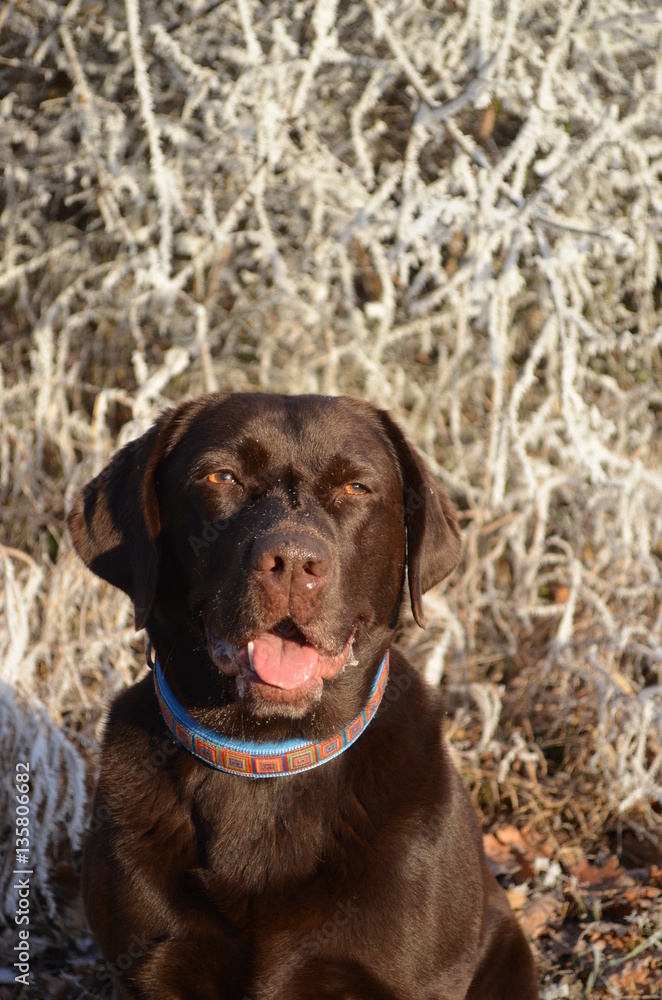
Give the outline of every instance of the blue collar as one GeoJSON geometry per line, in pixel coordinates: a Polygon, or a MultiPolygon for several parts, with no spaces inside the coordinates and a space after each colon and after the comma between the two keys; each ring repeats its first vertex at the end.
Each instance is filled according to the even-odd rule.
{"type": "Polygon", "coordinates": [[[302,739],[293,739],[282,742],[270,742],[246,741],[223,736],[212,729],[197,722],[178,701],[167,682],[158,659],[154,657],[154,683],[162,715],[171,733],[180,744],[205,763],[219,770],[252,778],[276,777],[312,769],[345,751],[365,730],[379,707],[389,677],[389,655],[387,650],[373,683],[367,703],[362,712],[338,733],[317,743],[309,743],[302,739]]]}

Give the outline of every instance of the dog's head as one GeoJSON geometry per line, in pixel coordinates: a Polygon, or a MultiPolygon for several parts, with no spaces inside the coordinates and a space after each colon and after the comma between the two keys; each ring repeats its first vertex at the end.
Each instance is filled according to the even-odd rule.
{"type": "Polygon", "coordinates": [[[442,580],[457,564],[462,547],[456,517],[447,495],[385,411],[347,397],[212,394],[184,403],[163,414],[148,432],[119,451],[107,467],[78,494],[67,519],[74,546],[88,568],[132,597],[137,628],[147,627],[162,663],[185,660],[222,678],[226,697],[242,700],[256,715],[303,715],[318,701],[325,687],[352,662],[374,667],[383,654],[398,620],[406,573],[414,618],[423,626],[421,594],[442,580]]]}

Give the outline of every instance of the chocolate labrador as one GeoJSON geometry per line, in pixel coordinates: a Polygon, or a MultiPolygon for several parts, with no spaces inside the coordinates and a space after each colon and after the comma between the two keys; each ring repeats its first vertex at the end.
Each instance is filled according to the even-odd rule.
{"type": "Polygon", "coordinates": [[[92,818],[82,860],[85,910],[121,1000],[534,1000],[537,992],[531,952],[498,884],[489,872],[474,811],[443,743],[441,692],[430,688],[392,645],[407,583],[414,619],[424,626],[421,595],[451,572],[460,558],[461,540],[453,505],[386,412],[351,398],[212,393],[165,412],[147,433],[123,449],[77,497],[67,520],[75,548],[90,570],[131,596],[137,628],[147,629],[152,671],[113,702],[107,723],[92,818]]]}

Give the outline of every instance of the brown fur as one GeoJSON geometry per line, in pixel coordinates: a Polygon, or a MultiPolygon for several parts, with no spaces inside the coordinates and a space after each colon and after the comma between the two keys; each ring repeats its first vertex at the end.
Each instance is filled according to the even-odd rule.
{"type": "MultiPolygon", "coordinates": [[[[161,716],[149,675],[118,697],[110,710],[83,869],[84,901],[90,924],[113,973],[117,997],[164,1000],[534,1000],[537,994],[531,953],[500,888],[489,872],[475,815],[443,743],[441,693],[428,687],[400,653],[391,650],[391,675],[382,706],[369,727],[345,753],[310,772],[258,781],[213,770],[172,742],[161,716]]],[[[421,595],[453,570],[461,554],[460,536],[451,502],[386,413],[350,398],[209,395],[171,409],[140,439],[125,448],[78,496],[67,521],[76,549],[91,570],[125,591],[134,602],[137,627],[146,627],[174,692],[195,717],[222,733],[267,739],[328,737],[358,714],[397,626],[406,578],[415,619],[423,625],[421,595]],[[354,633],[355,660],[314,695],[290,697],[226,675],[210,656],[209,633],[239,648],[259,632],[289,628],[330,657],[339,654],[354,633]],[[233,472],[218,485],[206,477],[221,469],[233,472]],[[355,481],[367,489],[352,496],[344,488],[355,481]]]]}

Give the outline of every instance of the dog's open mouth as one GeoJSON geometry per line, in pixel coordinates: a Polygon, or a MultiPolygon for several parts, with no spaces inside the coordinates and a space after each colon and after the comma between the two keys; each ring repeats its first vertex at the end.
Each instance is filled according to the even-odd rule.
{"type": "Polygon", "coordinates": [[[322,687],[323,681],[333,679],[352,658],[353,632],[342,651],[336,655],[327,655],[321,652],[290,620],[286,620],[274,629],[257,634],[243,646],[235,647],[222,640],[212,628],[206,628],[208,647],[211,658],[223,673],[285,692],[297,693],[322,687]]]}

